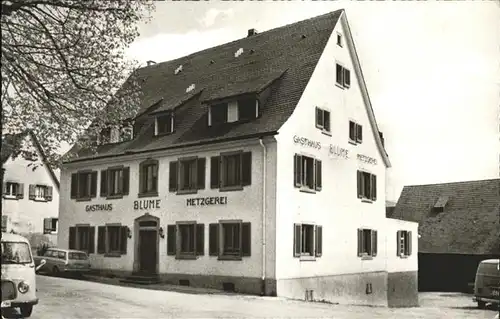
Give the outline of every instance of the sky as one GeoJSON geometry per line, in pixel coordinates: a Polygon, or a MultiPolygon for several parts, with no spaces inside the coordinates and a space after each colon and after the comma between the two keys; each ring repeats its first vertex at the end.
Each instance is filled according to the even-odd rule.
{"type": "Polygon", "coordinates": [[[387,200],[397,200],[404,185],[413,185],[495,178],[500,174],[500,7],[499,1],[369,1],[298,1],[294,2],[216,1],[168,1],[158,2],[150,22],[140,24],[140,35],[127,51],[128,57],[144,64],[149,60],[163,62],[245,37],[248,29],[255,28],[260,32],[343,8],[346,12],[351,28],[379,128],[383,132],[392,167],[388,171],[387,200]]]}

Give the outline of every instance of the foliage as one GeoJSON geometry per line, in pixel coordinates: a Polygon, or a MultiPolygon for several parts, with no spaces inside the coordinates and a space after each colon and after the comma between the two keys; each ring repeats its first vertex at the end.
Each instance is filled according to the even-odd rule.
{"type": "Polygon", "coordinates": [[[154,7],[154,2],[147,0],[132,1],[128,0],[107,1],[95,0],[84,1],[76,0],[17,0],[13,1],[2,1],[1,29],[2,33],[1,61],[2,91],[2,120],[3,132],[13,133],[30,129],[36,134],[51,165],[57,166],[61,157],[57,153],[61,140],[73,145],[82,133],[92,134],[99,130],[107,123],[116,123],[133,115],[140,98],[137,81],[133,81],[124,89],[119,89],[130,75],[135,64],[124,59],[125,48],[138,36],[138,23],[147,18],[154,7]],[[94,132],[87,131],[91,121],[96,125],[91,128],[94,132]],[[112,113],[106,110],[113,109],[112,113]]]}

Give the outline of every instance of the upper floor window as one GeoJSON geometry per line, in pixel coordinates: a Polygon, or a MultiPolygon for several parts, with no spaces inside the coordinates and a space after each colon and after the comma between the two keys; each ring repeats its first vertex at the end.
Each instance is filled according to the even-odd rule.
{"type": "Polygon", "coordinates": [[[378,244],[377,241],[377,231],[372,229],[358,229],[358,257],[375,257],[377,254],[377,248],[378,244]]]}
{"type": "Polygon", "coordinates": [[[337,63],[336,66],[336,84],[343,88],[349,88],[350,86],[350,70],[349,70],[343,66],[337,63]]]}
{"type": "Polygon", "coordinates": [[[239,260],[243,257],[251,255],[251,243],[252,239],[251,232],[251,223],[238,220],[223,220],[218,223],[210,224],[209,227],[209,256],[217,256],[222,260],[239,260]]]}
{"type": "Polygon", "coordinates": [[[172,113],[166,113],[168,114],[163,114],[156,117],[155,122],[155,135],[160,135],[172,133],[174,130],[174,117],[172,113]]]}
{"type": "Polygon", "coordinates": [[[359,124],[351,120],[350,122],[349,120],[349,142],[353,144],[361,144],[362,142],[362,125],[359,124]]]}
{"type": "Polygon", "coordinates": [[[299,188],[310,191],[320,191],[322,188],[322,161],[305,155],[295,154],[294,157],[294,185],[299,188]]]}
{"type": "Polygon", "coordinates": [[[3,185],[3,197],[7,199],[22,199],[24,196],[24,184],[20,183],[12,182],[4,182],[3,185]]]}
{"type": "Polygon", "coordinates": [[[305,257],[303,256],[312,257],[320,257],[322,254],[322,226],[315,225],[309,224],[294,224],[294,257],[305,257]]]}
{"type": "Polygon", "coordinates": [[[206,158],[190,157],[188,158],[182,158],[177,161],[170,162],[169,177],[169,191],[182,193],[185,192],[197,192],[198,189],[205,189],[205,180],[206,158]]]}
{"type": "Polygon", "coordinates": [[[121,197],[124,195],[128,195],[129,191],[129,167],[118,166],[120,167],[112,167],[101,171],[100,196],[109,198],[116,197],[121,197]]]}
{"type": "Polygon", "coordinates": [[[88,200],[91,198],[96,197],[97,189],[97,171],[80,171],[71,175],[71,188],[70,193],[71,198],[75,198],[81,200],[88,200]]]}
{"type": "Polygon", "coordinates": [[[139,168],[139,197],[154,196],[158,196],[158,167],[159,165],[157,160],[149,159],[140,163],[139,168]]]}
{"type": "Polygon", "coordinates": [[[44,218],[44,227],[43,234],[48,234],[57,233],[58,229],[58,218],[44,218]]]}
{"type": "Polygon", "coordinates": [[[377,197],[377,179],[376,175],[366,172],[357,170],[357,192],[358,198],[371,201],[375,201],[377,197]]]}
{"type": "Polygon", "coordinates": [[[337,38],[336,36],[337,44],[339,47],[343,47],[343,39],[342,34],[338,33],[337,34],[337,38]]]}
{"type": "Polygon", "coordinates": [[[398,237],[397,246],[397,250],[398,248],[397,255],[400,257],[407,257],[411,255],[412,253],[412,231],[401,230],[397,232],[397,239],[398,237]]]}
{"type": "Polygon", "coordinates": [[[233,190],[242,189],[243,187],[251,184],[252,166],[252,159],[251,152],[232,152],[223,154],[211,158],[211,188],[219,188],[222,190],[233,190]]]}
{"type": "Polygon", "coordinates": [[[324,131],[329,133],[331,131],[330,124],[330,112],[317,107],[316,108],[316,127],[324,131]]]}
{"type": "Polygon", "coordinates": [[[41,201],[50,201],[52,200],[53,192],[53,188],[52,186],[40,185],[29,185],[29,198],[30,200],[41,201]]]}

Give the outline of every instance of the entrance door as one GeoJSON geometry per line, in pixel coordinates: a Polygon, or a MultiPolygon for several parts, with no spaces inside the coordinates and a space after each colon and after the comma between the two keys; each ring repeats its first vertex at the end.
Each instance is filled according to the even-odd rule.
{"type": "Polygon", "coordinates": [[[157,242],[157,230],[139,230],[139,243],[140,265],[140,272],[148,274],[156,274],[156,270],[157,254],[156,250],[157,242]]]}

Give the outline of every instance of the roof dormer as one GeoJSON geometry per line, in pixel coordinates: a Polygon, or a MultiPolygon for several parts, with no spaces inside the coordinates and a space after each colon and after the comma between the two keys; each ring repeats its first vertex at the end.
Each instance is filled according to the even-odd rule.
{"type": "Polygon", "coordinates": [[[155,115],[155,136],[157,136],[169,134],[174,132],[174,116],[173,112],[166,112],[155,115]]]}
{"type": "Polygon", "coordinates": [[[108,124],[103,128],[101,130],[98,137],[98,144],[101,145],[117,143],[128,141],[133,139],[133,123],[130,121],[125,121],[120,124],[108,124]]]}
{"type": "Polygon", "coordinates": [[[208,119],[208,125],[213,126],[226,123],[245,122],[258,118],[259,114],[259,100],[255,97],[240,97],[240,98],[219,103],[214,103],[209,106],[208,119]]]}
{"type": "Polygon", "coordinates": [[[432,209],[432,213],[434,214],[438,214],[443,212],[448,202],[449,198],[448,196],[440,196],[435,203],[432,209]]]}

